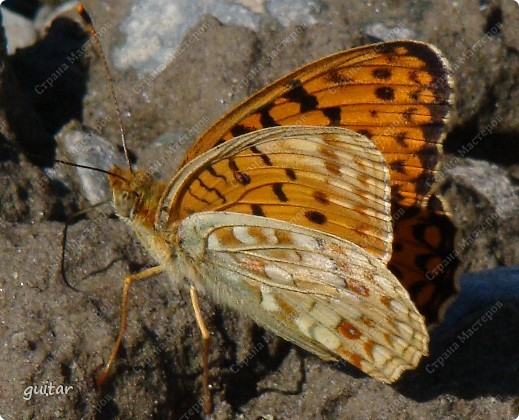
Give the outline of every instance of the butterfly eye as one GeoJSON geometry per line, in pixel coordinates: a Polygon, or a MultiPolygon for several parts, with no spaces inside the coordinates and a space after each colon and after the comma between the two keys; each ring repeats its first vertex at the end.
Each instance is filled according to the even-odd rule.
{"type": "Polygon", "coordinates": [[[119,193],[114,192],[114,205],[116,212],[118,216],[123,218],[127,218],[131,217],[132,210],[134,206],[134,193],[126,190],[124,190],[119,193]]]}

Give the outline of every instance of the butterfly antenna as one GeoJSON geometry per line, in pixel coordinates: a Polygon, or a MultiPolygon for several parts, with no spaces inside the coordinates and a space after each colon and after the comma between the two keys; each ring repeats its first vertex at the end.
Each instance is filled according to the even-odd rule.
{"type": "Polygon", "coordinates": [[[74,167],[86,169],[112,176],[116,178],[118,178],[124,181],[128,181],[126,178],[110,171],[87,165],[84,165],[71,162],[65,161],[59,159],[55,159],[55,162],[74,167]]]}
{"type": "Polygon", "coordinates": [[[113,81],[103,49],[98,35],[90,16],[83,6],[81,4],[77,6],[77,12],[80,16],[89,32],[94,40],[95,46],[103,64],[104,68],[109,84],[111,96],[116,108],[116,112],[117,116],[121,140],[127,164],[131,173],[133,172],[126,143],[125,133],[124,132],[121,113],[119,103],[115,91],[113,81]]]}
{"type": "MultiPolygon", "coordinates": [[[[106,174],[120,179],[120,180],[128,182],[128,180],[122,176],[116,173],[106,170],[88,165],[84,165],[59,159],[54,159],[54,162],[66,165],[90,170],[106,174]]],[[[2,143],[2,145],[18,153],[22,153],[27,156],[31,156],[39,158],[46,157],[46,155],[38,154],[27,152],[22,152],[19,148],[14,146],[7,143],[2,143]]]]}

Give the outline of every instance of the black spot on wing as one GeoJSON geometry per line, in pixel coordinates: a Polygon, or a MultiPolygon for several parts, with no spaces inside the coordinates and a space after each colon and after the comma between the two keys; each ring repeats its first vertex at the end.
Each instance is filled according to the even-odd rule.
{"type": "Polygon", "coordinates": [[[391,70],[388,68],[377,68],[372,71],[373,76],[378,79],[387,79],[391,78],[391,74],[392,74],[391,70]]]}
{"type": "Polygon", "coordinates": [[[340,125],[341,121],[341,108],[337,106],[338,107],[330,107],[322,109],[322,111],[325,116],[329,121],[329,125],[336,126],[336,125],[340,125]]]}
{"type": "Polygon", "coordinates": [[[402,113],[403,119],[410,123],[413,123],[412,119],[414,115],[415,114],[416,114],[418,109],[415,107],[409,107],[402,113]]]}
{"type": "Polygon", "coordinates": [[[390,101],[395,99],[395,93],[393,88],[388,86],[380,86],[382,87],[377,87],[375,90],[375,96],[379,99],[386,101],[390,101]]]}
{"type": "MultiPolygon", "coordinates": [[[[236,124],[238,125],[233,126],[230,131],[233,136],[236,137],[254,131],[254,129],[252,129],[240,124],[236,124]]],[[[222,141],[216,144],[217,145],[218,145],[224,142],[224,140],[220,140],[222,141]]]]}
{"type": "Polygon", "coordinates": [[[350,77],[347,73],[343,73],[340,71],[336,69],[331,69],[325,73],[325,77],[327,81],[332,83],[335,87],[341,87],[351,83],[354,82],[354,78],[350,77]]]}
{"type": "Polygon", "coordinates": [[[326,220],[326,216],[322,213],[318,211],[305,211],[305,216],[310,222],[321,225],[325,223],[327,219],[326,220]]]}
{"type": "Polygon", "coordinates": [[[390,166],[391,170],[396,172],[404,174],[405,172],[405,163],[402,159],[398,159],[392,162],[391,162],[390,166]]]}
{"type": "Polygon", "coordinates": [[[239,171],[239,169],[234,159],[235,158],[229,158],[228,161],[228,165],[230,170],[234,172],[237,171],[239,171]]]}
{"type": "Polygon", "coordinates": [[[317,109],[318,105],[318,102],[316,97],[308,93],[304,88],[300,83],[293,83],[293,87],[283,95],[284,98],[292,102],[298,103],[300,106],[300,113],[311,111],[317,109]]]}
{"type": "Polygon", "coordinates": [[[250,184],[251,180],[250,176],[244,172],[236,171],[232,173],[233,174],[237,182],[243,185],[247,185],[250,184]]]}
{"type": "Polygon", "coordinates": [[[323,204],[328,204],[331,202],[325,192],[317,190],[316,190],[313,194],[314,199],[320,203],[323,204]]]}
{"type": "Polygon", "coordinates": [[[409,97],[414,101],[418,101],[420,98],[421,93],[422,95],[422,89],[417,89],[410,92],[409,97]]]}
{"type": "Polygon", "coordinates": [[[405,132],[399,132],[395,134],[394,137],[398,144],[402,147],[407,148],[406,140],[407,136],[407,133],[405,132]]]}
{"type": "Polygon", "coordinates": [[[283,202],[287,202],[289,200],[288,199],[282,188],[284,184],[280,183],[274,183],[272,186],[273,191],[279,201],[283,202]]]}
{"type": "Polygon", "coordinates": [[[265,165],[270,166],[272,166],[272,163],[268,155],[262,152],[255,146],[251,146],[250,149],[254,154],[259,155],[265,165]]]}
{"type": "Polygon", "coordinates": [[[368,129],[361,129],[357,130],[357,133],[362,135],[368,138],[368,139],[372,139],[373,135],[373,133],[368,129]]]}
{"type": "Polygon", "coordinates": [[[270,110],[272,109],[273,105],[274,104],[267,104],[259,109],[258,111],[260,115],[260,124],[264,127],[272,127],[279,126],[279,125],[270,114],[270,110]]]}
{"type": "Polygon", "coordinates": [[[251,210],[253,215],[265,217],[265,215],[262,208],[259,204],[251,204],[251,210]]]}
{"type": "Polygon", "coordinates": [[[290,168],[286,168],[285,171],[287,175],[291,180],[295,180],[296,179],[296,175],[294,170],[290,168]]]}

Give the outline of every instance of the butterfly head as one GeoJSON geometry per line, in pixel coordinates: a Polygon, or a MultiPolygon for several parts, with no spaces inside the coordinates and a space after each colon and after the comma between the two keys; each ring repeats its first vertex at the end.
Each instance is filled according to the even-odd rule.
{"type": "Polygon", "coordinates": [[[153,178],[151,174],[142,170],[134,171],[116,166],[110,170],[109,180],[113,194],[113,204],[117,215],[123,219],[134,219],[137,215],[146,218],[153,215],[161,195],[164,188],[162,183],[153,178]]]}

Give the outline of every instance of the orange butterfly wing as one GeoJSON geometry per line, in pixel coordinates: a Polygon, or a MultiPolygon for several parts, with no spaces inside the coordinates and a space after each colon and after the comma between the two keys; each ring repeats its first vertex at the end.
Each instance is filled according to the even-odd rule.
{"type": "Polygon", "coordinates": [[[453,296],[457,294],[457,287],[454,280],[455,271],[459,263],[454,247],[454,241],[456,230],[449,217],[443,210],[433,210],[426,208],[417,208],[409,207],[402,211],[393,211],[393,219],[397,213],[402,216],[393,225],[393,232],[394,236],[392,257],[387,266],[408,291],[414,303],[429,324],[438,323],[443,317],[445,311],[452,300],[453,296]]]}
{"type": "Polygon", "coordinates": [[[284,221],[339,236],[360,246],[386,264],[391,256],[392,236],[389,177],[389,171],[381,153],[371,141],[353,131],[331,127],[293,126],[271,128],[246,134],[233,141],[205,153],[187,164],[182,170],[168,185],[161,199],[161,226],[170,226],[192,214],[203,211],[223,211],[261,216],[284,221]]]}
{"type": "Polygon", "coordinates": [[[426,210],[435,176],[443,152],[442,146],[453,101],[452,79],[447,61],[432,45],[414,41],[395,41],[356,48],[327,57],[305,66],[269,85],[238,105],[206,131],[187,153],[184,163],[215,146],[240,135],[263,128],[284,125],[338,126],[353,130],[371,139],[383,154],[390,168],[392,211],[394,219],[394,254],[389,266],[410,292],[418,307],[431,323],[437,320],[442,299],[455,292],[451,275],[457,261],[452,261],[448,270],[431,277],[431,264],[452,254],[455,228],[442,210],[426,210]],[[405,217],[395,217],[401,210],[405,211],[405,217]],[[433,230],[441,239],[430,237],[433,230]],[[442,244],[434,248],[433,243],[442,244]]]}
{"type": "Polygon", "coordinates": [[[391,170],[392,197],[399,205],[410,206],[424,203],[434,182],[434,174],[440,160],[446,125],[452,105],[452,81],[446,60],[430,45],[413,41],[396,41],[352,49],[322,59],[303,67],[268,86],[237,106],[206,131],[187,153],[184,163],[214,146],[239,135],[263,128],[281,125],[324,125],[345,127],[364,135],[372,140],[382,152],[391,170]]]}

